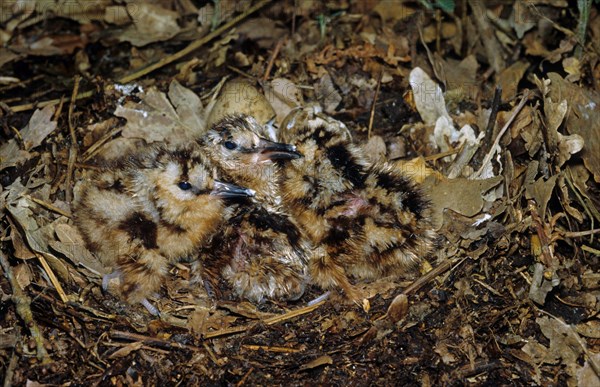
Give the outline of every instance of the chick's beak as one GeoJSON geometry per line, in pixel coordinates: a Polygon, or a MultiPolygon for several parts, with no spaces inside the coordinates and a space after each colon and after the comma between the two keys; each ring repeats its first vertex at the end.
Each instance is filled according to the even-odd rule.
{"type": "Polygon", "coordinates": [[[216,196],[223,198],[248,197],[252,197],[256,194],[254,190],[242,187],[236,185],[215,180],[213,189],[210,194],[216,196]]]}
{"type": "Polygon", "coordinates": [[[303,156],[297,151],[296,146],[289,144],[270,141],[262,138],[257,148],[258,156],[259,161],[276,160],[286,160],[297,159],[303,156]]]}

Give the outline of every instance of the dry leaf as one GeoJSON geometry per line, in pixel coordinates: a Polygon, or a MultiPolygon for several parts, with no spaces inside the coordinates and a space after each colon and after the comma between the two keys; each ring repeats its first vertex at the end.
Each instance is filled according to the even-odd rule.
{"type": "Polygon", "coordinates": [[[336,88],[330,75],[326,74],[319,79],[319,81],[315,85],[315,92],[316,96],[320,103],[326,113],[330,114],[334,113],[341,102],[342,101],[342,97],[336,88]]]}
{"type": "Polygon", "coordinates": [[[552,195],[558,176],[559,175],[555,175],[546,180],[542,177],[533,183],[526,182],[525,186],[526,190],[526,199],[534,199],[537,205],[538,213],[542,218],[545,217],[547,205],[552,195]]]}
{"type": "Polygon", "coordinates": [[[50,105],[40,109],[36,110],[33,114],[27,126],[20,131],[21,136],[25,150],[21,150],[20,146],[16,139],[12,138],[6,143],[0,146],[0,170],[20,164],[29,159],[32,155],[28,151],[40,145],[49,134],[56,129],[57,122],[52,120],[55,109],[50,105]]]}
{"type": "Polygon", "coordinates": [[[178,13],[164,8],[158,5],[152,4],[145,2],[131,2],[126,5],[128,14],[133,20],[133,24],[117,35],[117,38],[121,41],[127,41],[138,47],[144,46],[150,43],[167,40],[173,37],[181,30],[177,22],[178,13]]]}
{"type": "Polygon", "coordinates": [[[25,260],[35,258],[36,256],[27,245],[23,239],[20,231],[16,228],[14,223],[10,217],[7,217],[8,222],[12,231],[11,236],[12,243],[14,250],[14,257],[25,260]]]}
{"type": "Polygon", "coordinates": [[[173,144],[184,143],[201,135],[205,130],[203,110],[198,110],[202,106],[197,96],[194,98],[191,91],[178,84],[177,81],[172,81],[169,93],[170,101],[165,94],[153,88],[141,96],[141,101],[137,103],[130,101],[118,106],[114,113],[117,117],[127,118],[127,123],[122,131],[122,136],[126,138],[134,138],[143,139],[147,142],[165,142],[173,144]]]}
{"type": "Polygon", "coordinates": [[[595,181],[600,183],[600,95],[592,91],[585,90],[564,80],[557,73],[550,73],[548,76],[551,81],[549,88],[548,96],[555,100],[561,100],[566,99],[569,103],[569,112],[566,119],[566,127],[568,132],[572,134],[577,134],[581,136],[585,145],[581,152],[581,155],[587,168],[593,173],[595,181]]]}
{"type": "MultiPolygon", "coordinates": [[[[251,115],[261,124],[265,124],[274,117],[275,114],[268,100],[251,81],[237,78],[230,81],[225,84],[222,89],[208,116],[207,125],[210,126],[224,117],[228,115],[239,113],[251,115]]],[[[270,138],[272,134],[266,133],[260,133],[265,137],[270,138]]]]}
{"type": "Polygon", "coordinates": [[[128,344],[111,354],[108,358],[111,359],[121,358],[127,356],[133,352],[137,351],[143,347],[143,342],[134,342],[129,344],[128,344]]]}
{"type": "Polygon", "coordinates": [[[400,294],[394,298],[394,299],[390,304],[387,311],[387,315],[390,320],[394,323],[398,322],[405,317],[408,313],[408,307],[409,309],[408,301],[408,297],[404,294],[400,294]]]}
{"type": "Polygon", "coordinates": [[[254,41],[259,47],[267,49],[272,49],[275,45],[277,41],[287,34],[287,30],[281,26],[273,20],[266,17],[250,18],[241,24],[236,28],[236,32],[250,40],[254,41]]]}
{"type": "Polygon", "coordinates": [[[591,359],[586,360],[583,367],[581,367],[577,373],[577,387],[600,386],[600,376],[598,373],[598,364],[600,364],[600,353],[595,353],[597,354],[593,354],[591,359]],[[592,362],[595,362],[596,366],[593,365],[592,362]]]}
{"type": "Polygon", "coordinates": [[[13,268],[13,273],[21,289],[25,289],[31,282],[33,278],[33,274],[28,264],[20,264],[13,268]]]}
{"type": "Polygon", "coordinates": [[[323,355],[314,360],[310,361],[309,363],[303,364],[299,367],[299,370],[306,370],[315,368],[326,365],[330,365],[333,364],[333,360],[330,356],[326,355],[323,355]]]}
{"type": "MultiPolygon", "coordinates": [[[[547,269],[544,264],[538,262],[534,266],[534,271],[529,292],[529,298],[535,302],[540,305],[544,305],[546,298],[548,294],[552,289],[560,284],[560,280],[557,275],[555,271],[552,271],[552,278],[549,280],[545,278],[546,271],[547,269]]],[[[539,250],[541,254],[541,247],[539,250]]]]}
{"type": "Polygon", "coordinates": [[[101,276],[109,273],[110,271],[102,265],[100,261],[85,247],[85,243],[82,238],[77,229],[66,223],[59,223],[55,225],[54,230],[60,242],[52,240],[48,243],[53,249],[63,254],[77,266],[81,265],[92,272],[101,276]]]}
{"type": "Polygon", "coordinates": [[[439,118],[443,117],[452,126],[452,120],[447,112],[444,97],[441,89],[437,83],[431,79],[427,73],[417,66],[411,71],[409,79],[411,88],[413,92],[415,105],[424,123],[429,126],[434,126],[439,118]]]}
{"type": "Polygon", "coordinates": [[[264,84],[263,87],[268,100],[274,111],[277,117],[277,122],[281,123],[290,112],[293,109],[303,105],[304,103],[302,92],[296,86],[292,81],[282,78],[277,78],[272,80],[270,84],[264,84]]]}
{"type": "Polygon", "coordinates": [[[471,180],[462,178],[438,180],[433,177],[427,178],[424,183],[424,187],[432,202],[432,224],[435,229],[439,229],[443,222],[443,214],[445,209],[450,209],[463,215],[468,217],[472,217],[479,213],[483,208],[484,202],[483,194],[499,184],[503,179],[502,175],[493,178],[478,180],[471,180]]]}
{"type": "Polygon", "coordinates": [[[449,350],[448,346],[443,342],[437,342],[435,348],[434,347],[434,352],[438,354],[441,358],[443,363],[446,364],[452,364],[456,362],[457,360],[456,356],[452,354],[449,350]]]}
{"type": "Polygon", "coordinates": [[[529,63],[525,61],[519,61],[514,63],[510,66],[502,71],[498,77],[500,85],[502,89],[502,101],[509,101],[515,98],[517,94],[518,85],[529,66],[529,63]]]}

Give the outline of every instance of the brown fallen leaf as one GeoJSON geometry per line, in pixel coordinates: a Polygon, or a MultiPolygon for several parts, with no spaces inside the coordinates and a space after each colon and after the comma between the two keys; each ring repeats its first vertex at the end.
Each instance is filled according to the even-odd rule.
{"type": "Polygon", "coordinates": [[[548,76],[551,82],[548,95],[552,100],[559,101],[564,99],[568,101],[569,107],[569,111],[566,118],[566,128],[569,133],[580,135],[585,145],[581,152],[581,157],[583,158],[585,166],[593,173],[595,181],[600,183],[600,95],[592,91],[585,90],[577,86],[566,81],[556,73],[550,73],[548,76]]]}
{"type": "Polygon", "coordinates": [[[311,361],[300,366],[299,369],[300,371],[307,370],[315,368],[326,365],[329,365],[333,364],[333,359],[328,355],[323,355],[311,361]]]}
{"type": "Polygon", "coordinates": [[[207,117],[207,126],[210,126],[224,117],[231,114],[240,113],[252,115],[260,124],[264,124],[275,116],[273,109],[267,99],[253,82],[245,79],[236,78],[226,83],[221,90],[207,117]]]}
{"type": "Polygon", "coordinates": [[[390,320],[394,323],[398,322],[407,315],[409,306],[408,303],[408,297],[404,294],[400,294],[394,298],[394,299],[390,304],[387,311],[387,315],[390,320]]]}
{"type": "Polygon", "coordinates": [[[127,12],[134,22],[123,31],[119,31],[117,38],[121,41],[126,41],[138,47],[144,46],[150,43],[167,40],[171,38],[181,31],[177,21],[179,15],[177,12],[164,8],[159,5],[143,2],[131,2],[126,5],[127,12]]]}
{"type": "Polygon", "coordinates": [[[485,200],[484,201],[483,194],[499,184],[503,181],[503,177],[501,176],[480,180],[472,180],[463,178],[438,180],[431,175],[424,181],[424,188],[431,200],[432,204],[432,225],[437,230],[442,226],[444,209],[450,209],[468,217],[472,217],[479,213],[483,208],[485,200]]]}
{"type": "Polygon", "coordinates": [[[199,98],[191,91],[185,88],[175,80],[171,83],[168,96],[152,87],[147,93],[142,93],[140,102],[129,101],[122,105],[117,106],[114,115],[127,119],[127,123],[122,131],[122,137],[142,139],[149,143],[164,141],[173,144],[186,142],[201,135],[206,128],[204,110],[199,98]]]}
{"type": "Polygon", "coordinates": [[[69,259],[77,266],[82,266],[100,276],[107,274],[109,274],[109,269],[103,266],[99,260],[86,248],[83,239],[76,228],[66,223],[59,223],[55,225],[54,230],[59,240],[59,241],[50,240],[49,243],[50,247],[66,256],[69,259]]]}
{"type": "Polygon", "coordinates": [[[510,66],[504,69],[500,74],[498,78],[499,80],[499,84],[502,89],[502,101],[509,101],[515,98],[517,94],[518,85],[523,76],[530,65],[527,61],[517,61],[510,66]]]}
{"type": "Polygon", "coordinates": [[[20,132],[22,143],[24,149],[23,151],[17,140],[13,138],[7,142],[0,146],[0,170],[13,166],[19,165],[32,157],[32,155],[29,151],[34,148],[39,146],[46,137],[55,130],[57,126],[57,122],[52,120],[55,110],[53,106],[47,106],[42,109],[36,110],[31,117],[29,122],[20,132]]]}
{"type": "Polygon", "coordinates": [[[113,353],[107,358],[111,359],[115,359],[124,357],[142,348],[144,344],[142,343],[144,342],[133,342],[131,343],[126,345],[113,353]]]}

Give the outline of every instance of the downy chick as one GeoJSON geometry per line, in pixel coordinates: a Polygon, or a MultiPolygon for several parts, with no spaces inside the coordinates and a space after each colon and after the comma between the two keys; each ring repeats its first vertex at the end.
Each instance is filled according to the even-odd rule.
{"type": "Polygon", "coordinates": [[[310,276],[315,283],[324,288],[340,287],[350,299],[359,300],[360,296],[350,281],[350,277],[361,279],[375,279],[386,275],[403,276],[418,267],[422,258],[430,252],[434,235],[428,223],[426,213],[429,204],[421,192],[408,177],[386,165],[369,165],[361,149],[353,145],[347,128],[340,122],[322,115],[317,112],[306,109],[292,113],[282,127],[284,140],[295,143],[305,158],[291,161],[285,168],[282,189],[284,203],[301,227],[310,237],[313,244],[319,248],[309,264],[310,276]]]}
{"type": "Polygon", "coordinates": [[[141,302],[153,315],[159,312],[146,298],[158,291],[167,273],[169,264],[197,251],[200,247],[216,230],[231,209],[225,205],[224,198],[253,195],[250,190],[213,179],[214,169],[196,144],[174,148],[150,146],[130,156],[107,165],[83,183],[78,201],[74,207],[75,221],[88,247],[101,261],[105,266],[112,267],[121,278],[120,289],[121,296],[130,303],[141,302]]]}
{"type": "Polygon", "coordinates": [[[245,115],[228,116],[213,125],[200,142],[208,155],[218,168],[222,176],[254,190],[255,194],[250,203],[237,207],[234,215],[226,222],[213,239],[210,247],[205,250],[204,269],[214,277],[222,276],[238,296],[259,303],[265,299],[295,300],[302,296],[306,284],[307,242],[296,225],[288,215],[280,210],[281,202],[279,191],[279,168],[275,161],[300,158],[294,146],[270,141],[260,137],[256,133],[261,127],[252,117],[245,115]]]}

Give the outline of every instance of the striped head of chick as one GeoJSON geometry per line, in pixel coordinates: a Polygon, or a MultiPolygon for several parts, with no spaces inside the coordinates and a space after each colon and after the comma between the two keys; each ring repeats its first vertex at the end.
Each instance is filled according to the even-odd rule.
{"type": "Polygon", "coordinates": [[[242,114],[228,116],[215,123],[199,141],[211,159],[223,174],[232,180],[256,191],[256,199],[267,203],[276,202],[279,195],[278,188],[279,178],[277,161],[297,159],[301,157],[294,146],[289,144],[274,142],[261,137],[257,133],[262,131],[260,124],[251,116],[242,114]]]}
{"type": "Polygon", "coordinates": [[[107,266],[112,267],[121,278],[120,292],[124,299],[132,303],[141,302],[153,313],[158,312],[147,302],[147,297],[157,292],[164,280],[169,264],[196,251],[216,230],[229,210],[223,199],[234,196],[252,196],[251,190],[215,180],[213,167],[197,145],[174,148],[147,147],[110,165],[106,165],[91,178],[83,183],[79,199],[74,205],[75,221],[88,247],[107,266]]]}

